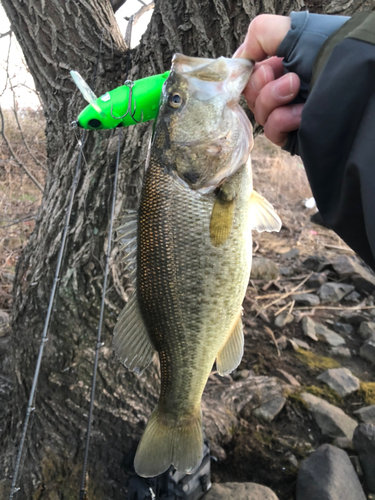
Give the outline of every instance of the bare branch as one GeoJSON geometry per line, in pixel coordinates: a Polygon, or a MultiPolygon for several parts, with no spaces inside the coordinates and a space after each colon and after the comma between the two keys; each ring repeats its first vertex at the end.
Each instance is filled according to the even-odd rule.
{"type": "Polygon", "coordinates": [[[155,4],[153,1],[148,4],[143,3],[145,2],[141,2],[143,5],[138,11],[129,18],[129,21],[126,29],[125,36],[125,40],[127,44],[128,47],[130,47],[131,32],[133,27],[146,12],[154,8],[155,4]]]}
{"type": "Polygon", "coordinates": [[[4,33],[0,33],[0,39],[9,35],[11,35],[11,30],[7,31],[9,32],[4,33]]]}
{"type": "Polygon", "coordinates": [[[23,133],[23,130],[19,121],[17,108],[14,91],[12,86],[13,98],[13,111],[20,134],[23,142],[27,150],[37,165],[45,171],[47,171],[47,168],[38,160],[29,147],[28,143],[27,142],[23,133]]]}
{"type": "Polygon", "coordinates": [[[0,228],[6,228],[10,227],[19,223],[26,222],[30,221],[35,219],[35,214],[30,214],[22,218],[13,220],[9,223],[5,225],[0,226],[0,228]]]}
{"type": "Polygon", "coordinates": [[[0,94],[0,96],[2,96],[7,88],[8,84],[8,81],[10,81],[9,76],[9,62],[10,54],[12,39],[12,32],[10,32],[9,35],[9,41],[7,57],[6,62],[6,78],[5,85],[3,89],[0,94]]]}
{"type": "Polygon", "coordinates": [[[1,106],[0,108],[1,128],[1,129],[0,133],[4,140],[11,154],[16,162],[25,172],[32,181],[38,188],[41,192],[43,192],[43,188],[39,182],[30,171],[26,166],[18,157],[13,149],[11,144],[6,135],[4,129],[4,118],[1,106]]]}
{"type": "Polygon", "coordinates": [[[141,17],[143,15],[148,11],[152,9],[154,9],[155,5],[154,1],[153,1],[148,4],[143,3],[145,2],[140,2],[144,5],[134,14],[133,25],[137,23],[141,17]]]}
{"type": "Polygon", "coordinates": [[[126,0],[110,0],[110,2],[114,12],[116,12],[122,5],[126,3],[126,0]]]}

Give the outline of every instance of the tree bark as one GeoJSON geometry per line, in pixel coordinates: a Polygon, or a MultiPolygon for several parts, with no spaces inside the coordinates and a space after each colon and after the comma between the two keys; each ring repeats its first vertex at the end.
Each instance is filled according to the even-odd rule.
{"type": "MultiPolygon", "coordinates": [[[[5,499],[9,488],[51,289],[78,152],[77,133],[69,127],[85,104],[70,78],[68,70],[75,69],[90,83],[96,73],[95,92],[99,95],[123,83],[126,65],[126,47],[116,22],[110,0],[48,0],[1,0],[43,102],[47,126],[48,175],[34,231],[17,267],[14,294],[12,333],[0,343],[1,376],[0,385],[0,497],[5,499]]],[[[116,154],[117,136],[114,131],[89,132],[84,149],[84,157],[77,189],[59,289],[44,355],[35,404],[27,437],[17,499],[62,499],[78,497],[102,287],[111,191],[116,154]]],[[[128,474],[125,465],[134,449],[158,396],[158,371],[154,365],[140,379],[126,371],[113,356],[111,344],[113,326],[127,296],[127,285],[121,266],[116,260],[117,246],[113,249],[101,353],[99,365],[88,474],[89,499],[124,499],[128,474]]],[[[156,4],[152,20],[138,47],[131,51],[131,78],[135,79],[165,71],[169,68],[172,55],[176,52],[205,57],[230,56],[244,39],[250,20],[262,12],[284,14],[308,8],[312,11],[349,15],[370,6],[361,0],[308,1],[251,0],[158,0],[156,4]]],[[[122,209],[137,206],[151,127],[147,123],[126,129],[123,140],[115,216],[121,218],[122,209]]],[[[207,411],[216,411],[213,404],[207,411]]]]}

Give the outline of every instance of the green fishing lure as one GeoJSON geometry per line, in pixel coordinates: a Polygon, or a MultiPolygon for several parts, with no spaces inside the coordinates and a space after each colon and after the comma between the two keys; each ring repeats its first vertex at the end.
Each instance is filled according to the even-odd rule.
{"type": "Polygon", "coordinates": [[[158,111],[162,86],[169,75],[170,71],[166,71],[165,73],[141,79],[134,82],[128,81],[123,85],[108,92],[98,98],[82,78],[79,73],[75,71],[71,71],[71,76],[85,99],[89,104],[79,115],[76,122],[78,126],[85,129],[94,130],[112,129],[121,126],[129,126],[142,122],[146,122],[156,118],[158,111]]]}

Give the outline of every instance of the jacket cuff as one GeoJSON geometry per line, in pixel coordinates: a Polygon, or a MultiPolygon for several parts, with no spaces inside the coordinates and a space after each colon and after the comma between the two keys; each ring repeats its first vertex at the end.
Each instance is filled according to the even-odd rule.
{"type": "Polygon", "coordinates": [[[329,15],[311,14],[307,11],[301,12],[292,12],[290,16],[291,18],[291,28],[281,43],[277,51],[277,56],[284,58],[283,64],[286,72],[293,72],[297,73],[301,81],[300,91],[295,102],[305,102],[308,96],[314,62],[322,46],[331,35],[341,28],[350,18],[345,16],[335,16],[329,15]]]}

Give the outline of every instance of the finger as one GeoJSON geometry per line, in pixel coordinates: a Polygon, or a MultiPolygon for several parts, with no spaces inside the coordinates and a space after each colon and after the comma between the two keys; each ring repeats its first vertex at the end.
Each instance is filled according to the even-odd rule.
{"type": "Polygon", "coordinates": [[[266,84],[282,76],[284,72],[281,58],[273,57],[266,61],[256,64],[255,68],[249,81],[243,92],[249,107],[254,112],[255,102],[259,93],[266,84]]]}
{"type": "Polygon", "coordinates": [[[270,114],[264,126],[264,134],[270,141],[279,146],[284,146],[290,132],[299,128],[301,121],[301,116],[303,108],[303,104],[297,104],[295,105],[284,106],[276,109],[270,114]]]}
{"type": "Polygon", "coordinates": [[[288,73],[280,78],[265,85],[265,86],[259,93],[258,97],[255,102],[254,115],[257,122],[261,125],[265,124],[270,114],[274,109],[287,104],[295,98],[300,88],[300,78],[294,73],[288,73]]]}
{"type": "Polygon", "coordinates": [[[276,55],[277,49],[291,27],[291,21],[290,17],[274,15],[264,14],[258,16],[251,22],[244,42],[235,53],[233,57],[238,57],[250,59],[256,61],[262,61],[268,56],[276,55]]]}
{"type": "Polygon", "coordinates": [[[274,72],[271,66],[264,64],[255,69],[248,83],[243,92],[249,108],[254,112],[255,108],[255,104],[259,94],[262,89],[270,82],[275,80],[274,72]]]}

